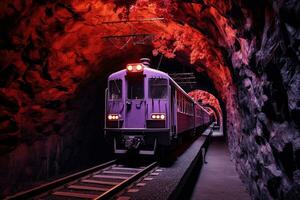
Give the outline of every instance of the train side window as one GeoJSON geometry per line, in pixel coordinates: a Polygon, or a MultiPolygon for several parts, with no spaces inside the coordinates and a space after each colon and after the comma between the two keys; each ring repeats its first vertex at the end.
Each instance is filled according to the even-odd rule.
{"type": "Polygon", "coordinates": [[[122,97],[122,80],[118,79],[116,80],[110,80],[109,83],[109,99],[114,100],[121,99],[122,97]]]}
{"type": "Polygon", "coordinates": [[[149,97],[155,99],[165,99],[167,96],[168,87],[168,83],[167,79],[157,78],[150,78],[149,81],[149,97]]]}
{"type": "Polygon", "coordinates": [[[128,86],[127,95],[128,99],[143,99],[144,97],[144,77],[135,77],[134,79],[130,78],[128,80],[128,86]]]}
{"type": "Polygon", "coordinates": [[[180,112],[181,110],[181,105],[180,107],[181,102],[180,98],[180,94],[181,93],[177,92],[177,111],[180,112]]]}
{"type": "Polygon", "coordinates": [[[182,110],[183,114],[185,110],[185,100],[183,96],[182,97],[182,110]]]}
{"type": "Polygon", "coordinates": [[[181,95],[181,112],[185,113],[184,112],[184,98],[182,94],[181,95]]]}
{"type": "Polygon", "coordinates": [[[180,111],[183,112],[183,99],[181,93],[180,96],[180,111]]]}

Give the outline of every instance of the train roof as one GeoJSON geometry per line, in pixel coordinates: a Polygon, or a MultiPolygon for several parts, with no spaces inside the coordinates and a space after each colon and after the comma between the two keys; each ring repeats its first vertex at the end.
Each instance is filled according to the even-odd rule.
{"type": "MultiPolygon", "coordinates": [[[[169,78],[171,77],[166,73],[155,69],[154,69],[147,67],[145,67],[143,71],[147,73],[145,74],[156,75],[160,77],[169,78]]],[[[125,69],[118,71],[112,74],[107,78],[109,79],[113,79],[122,77],[126,75],[127,74],[127,70],[125,69]]]]}
{"type": "MultiPolygon", "coordinates": [[[[172,84],[179,90],[189,99],[202,108],[205,112],[209,114],[209,112],[202,106],[190,96],[170,77],[169,74],[166,73],[149,67],[145,67],[144,65],[144,72],[146,72],[146,74],[155,75],[160,78],[165,78],[169,79],[172,84]]],[[[109,81],[111,79],[120,79],[122,77],[126,76],[127,72],[127,70],[125,69],[118,71],[112,74],[108,77],[109,81]]]]}

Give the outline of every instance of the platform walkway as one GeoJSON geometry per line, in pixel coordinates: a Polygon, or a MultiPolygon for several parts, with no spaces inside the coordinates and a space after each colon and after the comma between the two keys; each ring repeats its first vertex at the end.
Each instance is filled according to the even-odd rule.
{"type": "Polygon", "coordinates": [[[207,164],[203,165],[194,189],[192,193],[192,200],[249,200],[251,199],[249,195],[239,177],[236,171],[233,163],[230,159],[228,148],[224,140],[219,137],[214,137],[209,147],[207,152],[206,157],[207,164]]]}

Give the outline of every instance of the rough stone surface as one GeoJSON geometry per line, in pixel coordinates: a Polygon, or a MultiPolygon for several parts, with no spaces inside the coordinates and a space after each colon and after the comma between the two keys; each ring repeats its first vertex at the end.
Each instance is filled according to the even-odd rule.
{"type": "Polygon", "coordinates": [[[35,182],[66,170],[80,166],[79,158],[89,162],[91,152],[98,156],[95,160],[107,154],[93,149],[104,145],[101,135],[101,123],[103,96],[99,91],[103,91],[104,81],[108,73],[122,68],[127,62],[149,54],[156,56],[162,54],[166,57],[175,59],[180,62],[192,64],[198,73],[205,72],[212,81],[224,104],[226,128],[230,152],[240,176],[247,186],[253,199],[299,199],[299,167],[300,81],[299,63],[300,59],[300,2],[296,0],[223,0],[182,1],[162,0],[138,0],[126,1],[104,0],[67,0],[63,1],[49,0],[30,1],[20,0],[2,0],[0,6],[0,164],[0,177],[2,194],[13,192],[12,188],[21,188],[24,182],[35,182]],[[134,33],[154,33],[154,39],[145,38],[138,40],[125,38],[119,39],[103,39],[103,36],[131,34],[134,33]],[[143,23],[102,24],[108,21],[163,17],[165,20],[143,23]]]}

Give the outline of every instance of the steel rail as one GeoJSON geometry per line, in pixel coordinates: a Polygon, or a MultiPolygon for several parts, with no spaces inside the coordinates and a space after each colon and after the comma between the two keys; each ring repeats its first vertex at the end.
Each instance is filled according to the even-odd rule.
{"type": "Polygon", "coordinates": [[[24,191],[18,193],[10,196],[5,197],[4,200],[7,200],[28,199],[46,192],[52,189],[56,188],[65,184],[69,182],[77,179],[84,176],[94,172],[98,170],[100,170],[106,167],[115,163],[116,163],[116,160],[112,160],[112,161],[107,162],[88,169],[70,175],[53,181],[37,187],[24,191]]]}
{"type": "Polygon", "coordinates": [[[153,162],[153,163],[149,165],[139,172],[131,176],[127,179],[116,185],[104,193],[93,199],[96,200],[100,200],[107,199],[111,198],[119,192],[126,188],[127,187],[135,181],[136,181],[144,175],[146,174],[152,169],[159,164],[157,163],[159,162],[153,162]]]}

